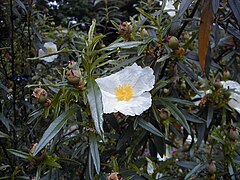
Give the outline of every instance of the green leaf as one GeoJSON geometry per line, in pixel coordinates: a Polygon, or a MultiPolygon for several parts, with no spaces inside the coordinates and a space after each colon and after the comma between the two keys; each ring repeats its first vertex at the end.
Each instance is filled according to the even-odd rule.
{"type": "Polygon", "coordinates": [[[13,149],[8,149],[9,152],[14,155],[21,158],[31,160],[32,158],[32,156],[28,153],[13,149]]]}
{"type": "Polygon", "coordinates": [[[57,160],[58,159],[50,156],[49,156],[44,160],[44,164],[49,165],[47,166],[58,168],[62,168],[60,164],[56,162],[57,160]]]}
{"type": "Polygon", "coordinates": [[[73,108],[66,111],[63,113],[57,118],[53,121],[44,133],[40,141],[37,145],[35,150],[33,154],[34,156],[43,149],[45,145],[49,143],[52,138],[58,133],[65,124],[70,117],[75,113],[77,112],[78,108],[73,108]]]}
{"type": "Polygon", "coordinates": [[[139,46],[140,45],[144,43],[140,41],[133,41],[129,42],[123,42],[110,44],[108,47],[102,49],[105,50],[113,50],[117,48],[121,48],[128,49],[139,46]]]}
{"type": "Polygon", "coordinates": [[[197,174],[202,171],[202,170],[206,168],[206,164],[199,164],[193,168],[185,177],[184,180],[186,180],[190,179],[190,177],[197,174]]]}
{"type": "Polygon", "coordinates": [[[92,133],[91,133],[89,137],[90,145],[90,150],[93,161],[97,174],[99,174],[100,170],[100,160],[98,148],[96,136],[92,133]]]}
{"type": "Polygon", "coordinates": [[[7,134],[6,134],[1,131],[0,132],[0,138],[5,138],[10,139],[11,137],[7,134]]]}
{"type": "Polygon", "coordinates": [[[165,98],[160,98],[158,99],[162,105],[168,108],[171,113],[182,126],[186,129],[189,134],[190,134],[190,128],[185,117],[179,109],[172,103],[167,99],[165,98]]]}
{"type": "Polygon", "coordinates": [[[207,129],[209,127],[212,121],[213,117],[214,109],[213,110],[213,105],[210,104],[208,108],[207,121],[207,129]]]}
{"type": "Polygon", "coordinates": [[[157,136],[165,138],[165,136],[156,128],[149,122],[146,121],[142,119],[139,119],[138,124],[143,128],[157,136]]]}
{"type": "Polygon", "coordinates": [[[3,113],[0,113],[0,120],[9,132],[10,130],[10,124],[12,124],[10,120],[8,118],[7,119],[3,113]]]}
{"type": "Polygon", "coordinates": [[[88,83],[87,94],[88,101],[90,106],[91,114],[94,121],[95,127],[97,132],[102,136],[103,134],[103,112],[101,92],[95,80],[91,79],[90,79],[88,83]]]}
{"type": "Polygon", "coordinates": [[[91,44],[93,37],[96,24],[96,19],[93,19],[92,21],[92,25],[90,27],[88,34],[88,42],[90,42],[91,44]]]}

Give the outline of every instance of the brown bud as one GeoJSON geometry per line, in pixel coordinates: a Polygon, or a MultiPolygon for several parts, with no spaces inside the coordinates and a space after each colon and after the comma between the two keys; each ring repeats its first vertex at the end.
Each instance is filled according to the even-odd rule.
{"type": "Polygon", "coordinates": [[[126,40],[130,40],[131,36],[132,26],[129,22],[122,22],[119,27],[119,34],[126,40]]]}
{"type": "Polygon", "coordinates": [[[179,57],[183,57],[185,53],[185,49],[181,47],[179,48],[174,51],[175,55],[179,57]]]}
{"type": "Polygon", "coordinates": [[[32,96],[40,103],[45,103],[47,99],[47,95],[48,95],[46,90],[42,88],[35,88],[33,91],[32,96]]]}
{"type": "Polygon", "coordinates": [[[213,160],[212,160],[207,167],[207,172],[208,170],[209,174],[214,174],[216,171],[216,167],[215,163],[217,163],[213,160]]]}
{"type": "Polygon", "coordinates": [[[80,73],[76,70],[73,70],[71,69],[66,72],[66,77],[68,81],[68,83],[74,85],[78,85],[80,83],[81,79],[80,73]]]}
{"type": "Polygon", "coordinates": [[[168,119],[171,115],[170,111],[168,109],[164,108],[161,109],[157,111],[159,111],[159,115],[162,120],[164,120],[168,119]]]}
{"type": "Polygon", "coordinates": [[[107,180],[122,180],[122,176],[117,172],[113,172],[111,173],[107,176],[107,180]]]}
{"type": "Polygon", "coordinates": [[[229,136],[228,137],[232,140],[237,140],[239,136],[239,131],[234,127],[230,127],[229,132],[229,136]]]}

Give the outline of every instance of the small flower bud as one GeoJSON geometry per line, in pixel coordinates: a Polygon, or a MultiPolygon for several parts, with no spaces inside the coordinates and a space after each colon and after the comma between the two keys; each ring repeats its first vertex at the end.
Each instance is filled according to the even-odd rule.
{"type": "Polygon", "coordinates": [[[208,170],[209,174],[214,174],[216,171],[216,165],[215,164],[216,162],[212,160],[207,167],[207,172],[208,170]]]}
{"type": "Polygon", "coordinates": [[[130,40],[132,28],[132,25],[128,22],[122,22],[120,25],[119,30],[119,34],[126,40],[130,40]]]}
{"type": "Polygon", "coordinates": [[[33,91],[32,96],[40,103],[45,103],[47,99],[47,95],[48,95],[46,90],[42,88],[35,88],[33,91]]]}
{"type": "Polygon", "coordinates": [[[175,36],[171,36],[168,40],[168,47],[172,49],[173,50],[175,50],[179,48],[179,41],[175,36]]]}
{"type": "Polygon", "coordinates": [[[159,115],[162,120],[164,120],[168,119],[171,115],[170,111],[168,109],[164,108],[161,109],[157,111],[159,111],[159,115]]]}
{"type": "Polygon", "coordinates": [[[33,143],[30,149],[29,152],[30,155],[33,155],[34,152],[38,143],[34,143],[34,145],[33,143]]]}
{"type": "Polygon", "coordinates": [[[113,172],[111,173],[107,176],[107,180],[122,180],[122,176],[117,172],[113,172]]]}
{"type": "Polygon", "coordinates": [[[80,83],[81,79],[81,77],[78,71],[77,70],[73,70],[71,69],[66,72],[66,77],[68,81],[68,83],[74,85],[78,85],[80,83]]]}
{"type": "Polygon", "coordinates": [[[177,57],[183,57],[185,53],[185,49],[181,47],[177,49],[174,51],[174,52],[177,57]]]}
{"type": "Polygon", "coordinates": [[[223,73],[222,79],[224,80],[228,80],[231,76],[229,71],[228,70],[224,70],[223,73]]]}
{"type": "Polygon", "coordinates": [[[239,136],[239,131],[234,127],[230,127],[229,132],[229,136],[228,137],[232,140],[237,140],[239,136]]]}

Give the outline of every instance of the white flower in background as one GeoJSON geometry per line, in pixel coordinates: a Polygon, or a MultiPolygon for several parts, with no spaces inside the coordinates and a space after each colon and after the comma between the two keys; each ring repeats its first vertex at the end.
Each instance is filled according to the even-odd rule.
{"type": "MultiPolygon", "coordinates": [[[[171,16],[172,17],[176,15],[176,10],[175,12],[176,9],[173,4],[174,4],[174,0],[166,0],[166,5],[165,3],[164,11],[168,13],[170,17],[171,16]]],[[[160,6],[162,5],[162,1],[159,2],[160,6]]]]}
{"type": "Polygon", "coordinates": [[[153,70],[149,67],[142,68],[135,63],[131,66],[125,67],[124,69],[116,73],[106,77],[102,78],[97,78],[96,81],[101,91],[102,96],[103,108],[104,113],[120,112],[125,115],[136,116],[134,115],[139,115],[149,108],[150,108],[152,103],[151,94],[148,92],[153,88],[155,81],[155,77],[153,74],[153,70]]]}
{"type": "Polygon", "coordinates": [[[240,113],[240,85],[239,83],[234,81],[229,80],[227,81],[221,81],[221,83],[223,86],[223,88],[231,90],[231,94],[230,99],[228,103],[229,106],[234,109],[240,113]]]}
{"type": "MultiPolygon", "coordinates": [[[[48,42],[44,43],[43,47],[47,48],[46,49],[46,53],[43,49],[39,49],[39,55],[40,57],[42,56],[46,56],[44,55],[50,54],[56,52],[57,52],[57,46],[52,42],[48,42]]],[[[40,59],[45,61],[48,62],[52,62],[59,56],[57,55],[53,55],[51,56],[40,58],[40,59]]]]}

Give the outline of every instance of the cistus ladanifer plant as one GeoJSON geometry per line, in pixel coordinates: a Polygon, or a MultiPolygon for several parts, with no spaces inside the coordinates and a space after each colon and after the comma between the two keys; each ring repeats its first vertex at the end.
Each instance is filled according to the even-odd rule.
{"type": "Polygon", "coordinates": [[[240,2],[236,0],[227,1],[219,0],[206,1],[202,0],[156,0],[126,1],[86,1],[79,3],[87,7],[84,12],[71,13],[68,17],[62,10],[72,6],[76,9],[73,1],[55,1],[48,4],[44,1],[33,1],[5,0],[0,6],[0,49],[1,81],[0,144],[1,148],[0,179],[97,179],[117,180],[128,179],[210,179],[239,179],[239,117],[240,109],[239,58],[240,21],[239,16],[240,2]],[[84,16],[90,10],[89,17],[84,16]],[[65,19],[73,19],[66,23],[65,19]],[[122,12],[119,17],[116,12],[122,12]]]}

